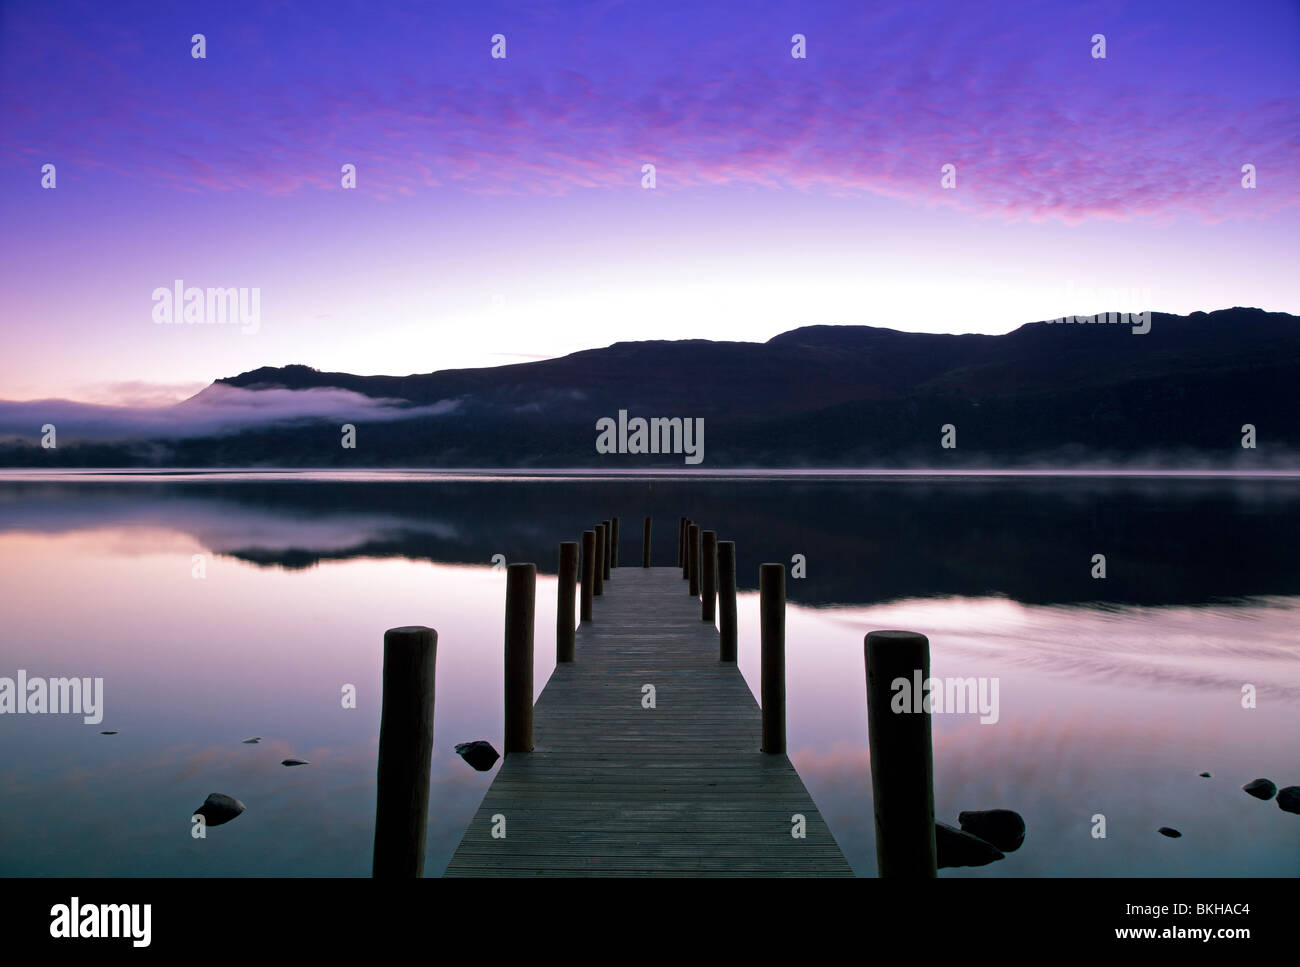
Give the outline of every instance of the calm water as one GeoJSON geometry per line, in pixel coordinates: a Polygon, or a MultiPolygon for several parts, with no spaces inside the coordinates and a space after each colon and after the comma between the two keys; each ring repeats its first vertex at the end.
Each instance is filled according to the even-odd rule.
{"type": "Polygon", "coordinates": [[[1295,876],[1300,873],[1300,818],[1244,795],[1240,785],[1261,775],[1288,786],[1300,781],[1300,479],[979,477],[510,479],[219,475],[160,478],[0,476],[0,675],[103,677],[105,718],[94,726],[73,715],[0,715],[0,875],[369,875],[383,630],[415,622],[439,629],[435,750],[426,873],[440,874],[494,773],[474,773],[452,750],[462,740],[501,742],[503,573],[490,568],[493,555],[539,563],[536,692],[553,670],[556,547],[602,516],[622,515],[625,564],[639,562],[639,518],[656,518],[655,563],[674,562],[677,515],[685,513],[738,543],[741,670],[758,691],[757,564],[805,555],[808,577],[788,582],[789,753],[857,873],[875,874],[861,637],[872,628],[906,628],[930,635],[933,676],[998,679],[999,721],[981,725],[977,715],[934,715],[937,816],[953,825],[961,809],[1015,808],[1029,824],[1025,847],[998,864],[941,876],[1295,876]],[[190,836],[190,814],[214,790],[240,798],[248,812],[197,841],[190,836]],[[1092,579],[1092,556],[1106,554],[1107,578],[1092,579]],[[342,708],[341,688],[356,685],[358,708],[342,708]],[[1257,688],[1257,708],[1242,709],[1242,685],[1257,688]],[[1107,838],[1093,838],[1093,815],[1105,814],[1107,838]],[[287,755],[310,760],[306,767],[282,768],[287,755]],[[1165,824],[1182,830],[1181,840],[1156,834],[1165,824]]]}

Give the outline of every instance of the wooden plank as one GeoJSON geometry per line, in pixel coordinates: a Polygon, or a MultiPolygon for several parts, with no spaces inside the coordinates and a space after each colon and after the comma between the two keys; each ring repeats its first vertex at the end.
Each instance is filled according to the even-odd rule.
{"type": "Polygon", "coordinates": [[[593,603],[593,622],[578,627],[574,662],[558,664],[534,708],[534,752],[507,755],[447,868],[446,876],[852,876],[848,864],[786,754],[762,754],[760,709],[736,664],[720,662],[717,630],[702,619],[699,599],[690,595],[679,568],[622,569],[593,603]],[[493,838],[494,816],[505,817],[505,838],[493,838]],[[791,836],[796,813],[804,817],[805,837],[791,836]],[[642,706],[647,684],[654,688],[654,708],[642,706]]]}

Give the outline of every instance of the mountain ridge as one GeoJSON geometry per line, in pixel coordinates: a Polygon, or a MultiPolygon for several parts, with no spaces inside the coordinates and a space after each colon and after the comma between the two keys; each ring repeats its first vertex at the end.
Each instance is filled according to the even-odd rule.
{"type": "MultiPolygon", "coordinates": [[[[884,327],[819,325],[796,327],[762,342],[679,340],[624,341],[551,359],[396,376],[324,372],[304,364],[259,368],[218,380],[180,405],[196,411],[236,401],[268,425],[232,425],[230,430],[187,437],[182,430],[154,435],[151,457],[119,452],[118,459],[170,460],[176,465],[607,467],[672,466],[673,456],[596,453],[596,421],[619,416],[703,418],[707,430],[705,466],[797,467],[814,466],[1016,465],[1043,460],[1123,462],[1158,453],[1182,462],[1258,462],[1300,452],[1300,316],[1236,307],[1181,316],[1151,312],[1149,332],[1139,334],[1130,323],[1036,321],[1000,335],[915,333],[884,327]],[[330,405],[277,422],[275,405],[314,396],[330,405]],[[339,446],[339,424],[353,423],[360,441],[353,451],[339,446]],[[1254,453],[1240,447],[1244,424],[1258,425],[1260,442],[1254,453]],[[955,426],[957,448],[940,448],[940,428],[955,426]]],[[[14,443],[0,448],[0,463],[46,466],[72,454],[31,453],[14,443]]]]}

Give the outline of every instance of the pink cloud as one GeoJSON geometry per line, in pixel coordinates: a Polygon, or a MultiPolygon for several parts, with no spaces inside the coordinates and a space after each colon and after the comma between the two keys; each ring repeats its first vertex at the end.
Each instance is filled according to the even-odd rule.
{"type": "MultiPolygon", "coordinates": [[[[457,47],[443,65],[420,60],[427,23],[384,23],[384,30],[411,29],[410,48],[392,48],[391,63],[347,62],[348,48],[330,49],[336,69],[295,72],[252,63],[249,77],[176,62],[163,83],[131,65],[154,55],[128,27],[54,30],[25,57],[55,59],[69,75],[46,93],[42,112],[28,109],[36,94],[17,72],[4,84],[3,109],[11,118],[8,157],[25,156],[37,143],[91,177],[98,168],[196,191],[255,191],[273,194],[336,190],[343,161],[359,165],[358,189],[383,198],[449,185],[480,194],[560,195],[582,189],[628,190],[637,186],[641,162],[655,162],[661,188],[673,190],[745,186],[881,196],[1009,219],[1066,220],[1184,213],[1205,221],[1281,211],[1300,201],[1300,99],[1282,87],[1261,98],[1248,82],[1233,90],[1196,85],[1197,59],[1222,41],[1168,36],[1148,22],[1118,34],[1115,49],[1164,43],[1187,68],[1176,76],[1122,59],[1093,61],[1071,25],[1044,23],[1031,4],[1024,18],[939,15],[923,20],[898,9],[845,11],[835,33],[820,35],[808,62],[793,61],[768,19],[750,16],[689,45],[671,36],[672,26],[646,26],[644,44],[614,57],[595,57],[582,42],[610,12],[575,14],[556,36],[545,35],[546,21],[519,20],[515,32],[538,37],[517,62],[490,63],[484,51],[457,47]],[[1257,165],[1260,188],[1250,193],[1238,184],[1243,163],[1257,165]],[[958,165],[958,189],[941,190],[938,169],[947,162],[958,165]]],[[[295,37],[269,34],[264,40],[293,64],[295,37]]],[[[227,56],[256,54],[252,41],[227,56]]]]}

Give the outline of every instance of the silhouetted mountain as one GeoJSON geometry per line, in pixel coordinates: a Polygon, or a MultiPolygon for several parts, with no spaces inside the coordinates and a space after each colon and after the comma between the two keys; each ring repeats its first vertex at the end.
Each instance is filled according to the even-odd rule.
{"type": "MultiPolygon", "coordinates": [[[[364,403],[348,421],[346,403],[329,417],[260,424],[224,433],[152,439],[146,444],[7,448],[0,456],[9,465],[596,467],[607,469],[685,466],[682,455],[601,454],[596,451],[596,421],[606,416],[703,418],[705,460],[699,467],[984,466],[1112,462],[1169,465],[1275,466],[1300,462],[1300,319],[1290,314],[1236,308],[1187,316],[1153,313],[1146,334],[1125,323],[1031,323],[1002,336],[918,334],[871,327],[810,326],[783,333],[763,344],[698,340],[621,343],[538,362],[399,377],[320,372],[307,366],[266,367],[219,381],[176,409],[196,413],[233,393],[322,391],[364,403]],[[340,445],[340,423],[355,423],[357,446],[350,450],[340,445]],[[1258,449],[1242,449],[1242,425],[1257,427],[1258,449]],[[956,449],[940,448],[941,426],[956,427],[956,449]]],[[[73,426],[59,428],[64,440],[77,438],[73,426]]]]}

